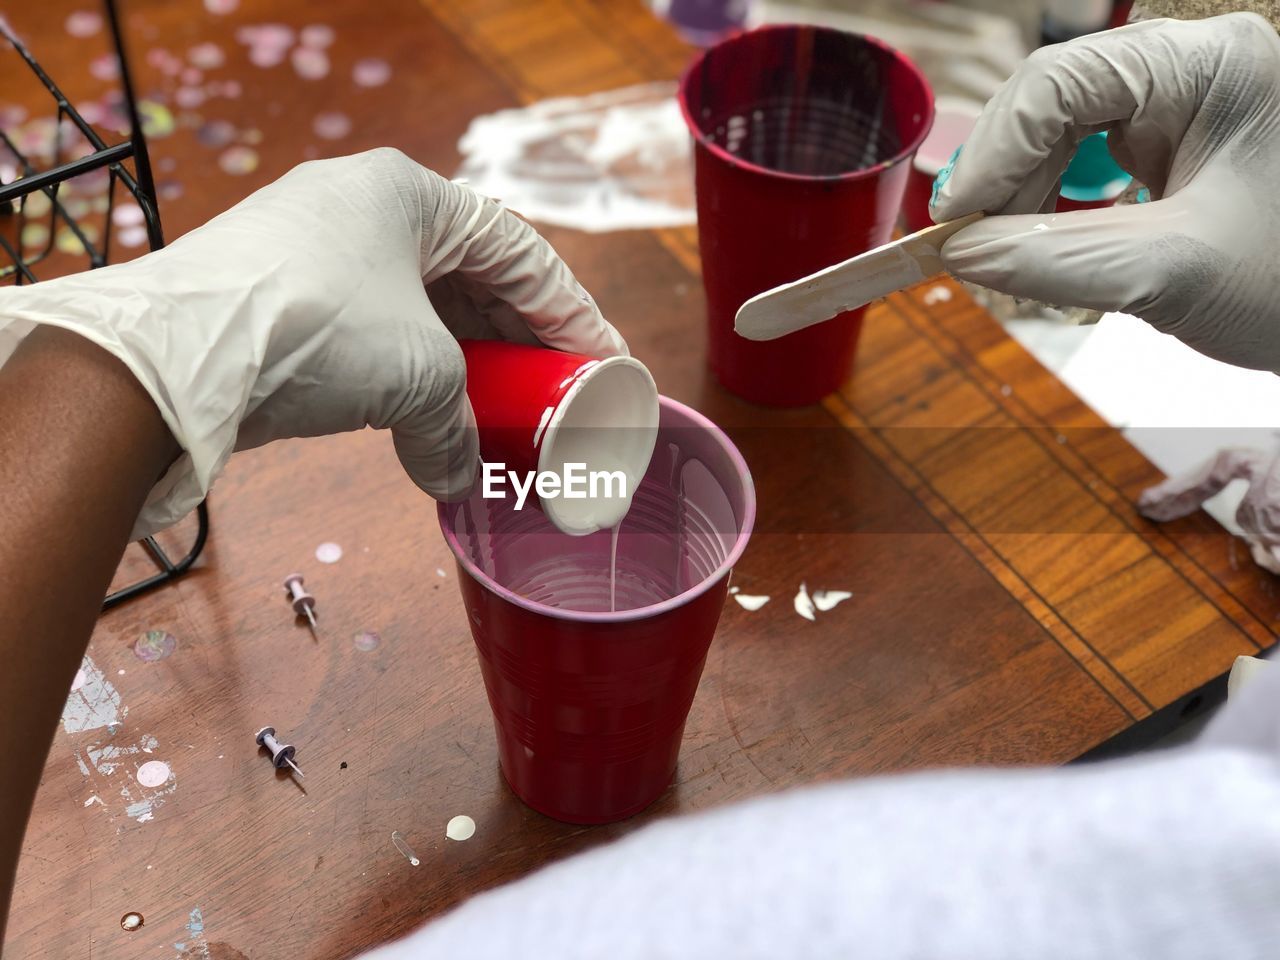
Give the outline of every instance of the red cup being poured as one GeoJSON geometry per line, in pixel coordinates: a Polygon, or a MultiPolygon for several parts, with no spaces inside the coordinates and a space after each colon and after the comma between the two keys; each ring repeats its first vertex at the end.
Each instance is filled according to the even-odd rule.
{"type": "Polygon", "coordinates": [[[481,490],[521,489],[521,483],[530,483],[521,504],[539,505],[556,528],[570,535],[585,535],[615,526],[628,511],[631,493],[645,474],[654,446],[658,420],[658,393],[652,377],[643,364],[628,355],[602,359],[545,348],[493,340],[463,340],[461,344],[467,370],[467,391],[476,419],[482,463],[481,490]],[[581,497],[570,495],[573,482],[586,493],[581,497]],[[554,487],[555,495],[542,495],[554,487]],[[603,475],[593,486],[591,478],[603,475]]]}

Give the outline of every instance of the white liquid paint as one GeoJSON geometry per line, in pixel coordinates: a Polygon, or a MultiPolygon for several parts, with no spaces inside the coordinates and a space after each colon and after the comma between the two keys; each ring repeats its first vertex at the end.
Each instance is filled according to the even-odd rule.
{"type": "Polygon", "coordinates": [[[610,575],[610,612],[616,612],[616,591],[617,569],[617,552],[620,523],[613,525],[611,532],[610,575]]]}
{"type": "Polygon", "coordinates": [[[847,591],[831,590],[818,590],[813,593],[812,597],[813,603],[817,610],[821,612],[829,611],[841,602],[852,597],[852,593],[847,591]]]}
{"type": "Polygon", "coordinates": [[[807,590],[806,584],[802,582],[797,593],[794,598],[793,603],[795,612],[802,617],[810,621],[816,620],[814,603],[807,590]]]}
{"type": "Polygon", "coordinates": [[[690,138],[675,98],[674,82],[638,85],[579,97],[557,98],[477,117],[457,144],[464,161],[456,179],[532,219],[591,232],[690,225],[696,222],[690,138]]]}
{"type": "Polygon", "coordinates": [[[923,302],[927,305],[933,305],[938,303],[949,302],[952,298],[952,291],[946,286],[940,284],[929,289],[923,296],[923,302]]]}
{"type": "Polygon", "coordinates": [[[750,595],[738,593],[734,595],[734,598],[741,607],[748,611],[757,611],[767,604],[771,598],[766,595],[750,595]]]}
{"type": "Polygon", "coordinates": [[[446,835],[449,839],[457,841],[464,841],[471,838],[474,834],[476,829],[475,821],[467,815],[459,815],[450,819],[446,827],[446,835]]]}

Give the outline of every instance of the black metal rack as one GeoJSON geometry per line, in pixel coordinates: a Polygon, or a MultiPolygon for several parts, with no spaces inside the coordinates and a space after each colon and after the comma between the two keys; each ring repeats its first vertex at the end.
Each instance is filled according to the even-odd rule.
{"type": "MultiPolygon", "coordinates": [[[[126,140],[109,146],[69,101],[1,16],[0,36],[10,44],[52,98],[56,107],[52,165],[41,171],[33,165],[6,131],[0,128],[0,152],[11,154],[17,174],[10,183],[0,182],[0,221],[9,221],[12,229],[0,232],[0,283],[25,284],[39,282],[34,269],[52,253],[60,225],[72,232],[88,261],[88,269],[104,266],[109,261],[112,218],[117,187],[130,193],[142,210],[150,250],[162,248],[164,241],[152,172],[124,44],[115,0],[102,0],[117,62],[129,130],[126,140]],[[105,222],[100,245],[59,196],[60,188],[66,182],[102,169],[108,170],[105,222]],[[28,199],[41,191],[49,200],[48,210],[38,216],[48,221],[47,239],[28,250],[22,239],[28,222],[28,199]],[[91,146],[91,152],[73,159],[65,159],[67,140],[77,132],[91,146]],[[124,165],[131,160],[133,173],[124,165]]],[[[209,534],[209,518],[206,503],[198,507],[198,526],[193,546],[182,558],[173,561],[152,536],[140,542],[159,571],[105,597],[104,610],[184,574],[200,555],[209,534]]]]}

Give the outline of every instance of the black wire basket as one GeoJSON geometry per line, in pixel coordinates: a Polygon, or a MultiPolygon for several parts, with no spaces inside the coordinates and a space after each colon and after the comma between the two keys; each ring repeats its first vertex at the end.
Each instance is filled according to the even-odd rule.
{"type": "MultiPolygon", "coordinates": [[[[142,222],[151,251],[161,248],[164,242],[154,182],[114,0],[104,0],[106,18],[119,69],[128,134],[125,140],[109,146],[56,85],[1,16],[0,33],[52,98],[56,115],[52,135],[52,163],[39,170],[5,129],[0,128],[0,155],[5,163],[0,175],[0,285],[38,283],[37,271],[54,258],[56,237],[71,236],[70,251],[87,261],[88,270],[109,263],[113,215],[120,190],[133,198],[142,212],[142,222]],[[63,195],[66,183],[102,171],[106,171],[105,229],[95,230],[63,195]],[[34,236],[41,238],[37,243],[26,242],[34,236]]],[[[198,506],[196,536],[188,553],[173,561],[152,536],[140,542],[158,571],[111,593],[104,599],[104,609],[179,577],[194,565],[208,538],[209,518],[206,503],[198,506]]]]}

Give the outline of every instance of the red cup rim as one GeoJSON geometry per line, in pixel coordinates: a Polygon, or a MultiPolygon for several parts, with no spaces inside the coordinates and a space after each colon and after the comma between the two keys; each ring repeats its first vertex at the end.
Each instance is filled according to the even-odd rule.
{"type": "Polygon", "coordinates": [[[875,37],[829,27],[800,24],[770,24],[739,32],[700,52],[683,72],[678,85],[677,97],[687,128],[698,143],[720,159],[745,170],[782,179],[810,183],[838,181],[850,182],[874,176],[903,161],[918,148],[930,131],[934,118],[935,108],[932,88],[920,68],[902,52],[875,37]],[[750,162],[728,151],[710,140],[692,115],[687,100],[687,88],[690,78],[712,51],[755,33],[804,29],[856,38],[883,50],[913,74],[928,95],[926,108],[920,132],[895,155],[870,167],[842,173],[823,175],[800,174],[777,170],[750,162]]]}
{"type": "Polygon", "coordinates": [[[723,448],[744,481],[744,510],[739,532],[726,558],[715,570],[696,585],[671,598],[658,603],[622,611],[574,611],[542,604],[519,595],[498,583],[480,569],[461,546],[456,533],[447,521],[447,512],[452,504],[441,502],[437,508],[438,519],[446,543],[455,558],[468,574],[485,588],[507,602],[544,617],[580,623],[623,623],[654,617],[686,605],[704,593],[728,573],[741,556],[753,531],[756,508],[754,483],[744,458],[722,430],[700,413],[685,405],[661,395],[658,403],[687,419],[692,425],[702,427],[718,437],[723,448]]]}

